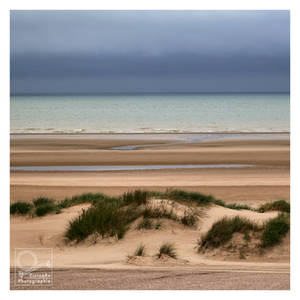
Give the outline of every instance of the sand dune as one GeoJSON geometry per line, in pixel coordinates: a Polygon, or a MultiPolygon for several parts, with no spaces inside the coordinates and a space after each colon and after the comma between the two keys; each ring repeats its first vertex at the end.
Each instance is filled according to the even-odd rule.
{"type": "MultiPolygon", "coordinates": [[[[11,250],[13,254],[14,248],[54,248],[54,268],[62,268],[60,267],[68,268],[78,267],[85,268],[116,268],[121,269],[139,266],[156,267],[154,266],[167,267],[174,265],[190,267],[194,266],[211,267],[209,266],[227,269],[234,269],[243,265],[243,268],[257,269],[268,268],[276,268],[288,270],[289,266],[289,260],[282,261],[281,257],[278,253],[274,253],[273,257],[268,257],[265,263],[260,257],[255,259],[260,262],[230,261],[210,259],[201,254],[197,253],[195,248],[197,240],[200,236],[210,228],[213,223],[225,216],[238,216],[245,217],[258,223],[261,223],[276,216],[278,212],[258,213],[251,211],[245,211],[233,210],[217,206],[206,209],[197,228],[191,229],[184,226],[174,221],[163,219],[163,225],[162,230],[136,230],[136,223],[132,224],[130,231],[126,234],[124,239],[118,241],[114,238],[105,239],[98,241],[95,245],[93,240],[88,240],[77,245],[71,246],[65,245],[63,237],[68,221],[77,216],[86,205],[79,205],[64,210],[61,214],[55,215],[50,215],[39,218],[27,219],[23,217],[11,217],[11,250]],[[160,245],[165,241],[174,242],[176,245],[179,260],[158,262],[150,257],[156,254],[160,245]],[[132,254],[136,248],[141,243],[145,243],[149,257],[137,263],[128,263],[127,256],[132,254]]],[[[182,213],[183,207],[176,203],[175,210],[177,214],[182,213]]],[[[14,266],[14,255],[11,256],[11,265],[14,266]]]]}

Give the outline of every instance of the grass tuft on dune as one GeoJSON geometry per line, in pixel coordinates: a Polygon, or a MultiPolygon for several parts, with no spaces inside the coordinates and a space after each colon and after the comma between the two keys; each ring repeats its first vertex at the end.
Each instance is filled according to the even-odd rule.
{"type": "Polygon", "coordinates": [[[31,203],[25,202],[16,202],[10,205],[10,214],[16,214],[25,215],[29,213],[32,210],[33,206],[31,203]]]}
{"type": "Polygon", "coordinates": [[[137,190],[133,191],[124,193],[122,197],[121,197],[123,200],[127,205],[135,203],[137,205],[147,204],[147,200],[150,198],[151,194],[150,192],[140,190],[137,190]]]}
{"type": "Polygon", "coordinates": [[[35,208],[35,214],[39,217],[44,216],[50,213],[55,212],[59,213],[60,211],[56,208],[55,204],[50,204],[51,203],[47,204],[44,204],[40,205],[35,208]]]}
{"type": "Polygon", "coordinates": [[[144,244],[140,244],[136,249],[134,253],[134,256],[145,256],[146,254],[146,248],[144,244]]]}
{"type": "Polygon", "coordinates": [[[138,223],[137,229],[139,230],[143,229],[150,230],[148,229],[153,229],[154,225],[152,220],[148,218],[143,218],[139,224],[138,223]]]}
{"type": "Polygon", "coordinates": [[[177,257],[175,245],[172,243],[163,243],[160,247],[158,252],[157,255],[158,258],[162,258],[163,256],[167,256],[176,259],[177,257]]]}
{"type": "Polygon", "coordinates": [[[279,211],[283,212],[290,213],[290,203],[284,200],[280,200],[276,201],[264,204],[260,206],[257,210],[259,212],[263,212],[261,213],[268,211],[279,211]]]}
{"type": "Polygon", "coordinates": [[[231,209],[238,210],[250,210],[254,211],[256,210],[252,208],[247,205],[240,205],[235,203],[231,204],[227,204],[221,200],[217,199],[216,199],[212,202],[216,205],[231,209]]]}
{"type": "Polygon", "coordinates": [[[135,207],[124,207],[124,203],[121,201],[111,201],[103,200],[86,210],[83,210],[81,214],[76,218],[70,221],[67,231],[65,235],[69,240],[79,242],[83,240],[93,233],[99,233],[102,237],[117,236],[118,239],[122,239],[129,228],[129,224],[141,216],[140,210],[135,207]]]}
{"type": "Polygon", "coordinates": [[[213,224],[210,230],[203,236],[199,242],[199,249],[208,248],[216,248],[226,243],[232,238],[233,234],[237,232],[246,234],[250,231],[258,231],[259,227],[255,224],[247,219],[238,216],[231,218],[225,217],[213,224]]]}
{"type": "Polygon", "coordinates": [[[265,224],[264,225],[264,229],[261,240],[261,245],[264,249],[265,248],[271,247],[281,242],[282,238],[289,232],[290,228],[290,221],[289,217],[285,214],[281,213],[275,218],[270,220],[265,224]]]}
{"type": "Polygon", "coordinates": [[[187,209],[184,213],[184,215],[180,220],[182,224],[188,227],[194,227],[196,226],[198,222],[198,218],[199,214],[198,211],[192,210],[194,211],[188,210],[187,209]]]}
{"type": "Polygon", "coordinates": [[[33,202],[35,209],[34,211],[36,215],[40,217],[46,215],[55,211],[55,212],[59,213],[60,211],[60,210],[55,203],[56,202],[52,199],[44,197],[40,197],[38,198],[33,200],[33,202]]]}
{"type": "Polygon", "coordinates": [[[57,206],[61,209],[70,207],[75,205],[87,203],[90,203],[94,205],[100,201],[105,200],[110,201],[114,201],[118,199],[115,197],[110,197],[104,194],[100,193],[85,193],[83,194],[74,196],[70,198],[67,198],[57,203],[57,206]]]}
{"type": "Polygon", "coordinates": [[[53,204],[54,204],[54,200],[50,198],[42,197],[40,197],[33,200],[33,202],[34,206],[36,207],[44,205],[53,204]]]}
{"type": "Polygon", "coordinates": [[[176,190],[168,190],[160,196],[166,198],[164,199],[169,199],[184,202],[192,203],[197,205],[198,206],[205,206],[209,205],[214,202],[214,197],[210,195],[205,195],[200,193],[194,192],[187,192],[183,190],[179,190],[175,189],[176,190]]]}
{"type": "Polygon", "coordinates": [[[214,223],[208,232],[201,237],[197,242],[198,246],[198,252],[207,249],[214,249],[224,245],[232,239],[234,233],[239,233],[244,234],[244,239],[249,241],[249,233],[254,232],[258,232],[260,237],[260,242],[259,246],[261,249],[271,247],[276,245],[280,243],[283,237],[289,232],[290,228],[290,219],[289,214],[280,213],[277,217],[271,219],[262,225],[258,225],[251,221],[245,218],[238,217],[230,218],[226,217],[214,223]]]}

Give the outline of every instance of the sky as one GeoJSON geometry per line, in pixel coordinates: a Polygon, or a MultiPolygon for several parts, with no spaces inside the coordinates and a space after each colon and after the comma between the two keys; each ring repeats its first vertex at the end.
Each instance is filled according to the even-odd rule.
{"type": "Polygon", "coordinates": [[[10,11],[10,64],[11,94],[86,94],[109,93],[145,93],[228,92],[290,92],[290,17],[288,11],[22,11],[10,11]]]}

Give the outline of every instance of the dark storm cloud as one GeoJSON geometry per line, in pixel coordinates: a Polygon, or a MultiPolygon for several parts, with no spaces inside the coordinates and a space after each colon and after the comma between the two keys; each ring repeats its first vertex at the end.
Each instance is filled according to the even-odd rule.
{"type": "Polygon", "coordinates": [[[12,64],[12,71],[15,77],[78,77],[95,76],[99,77],[130,76],[176,76],[192,74],[196,75],[201,72],[207,74],[234,72],[242,73],[261,72],[272,74],[274,72],[285,72],[287,75],[289,71],[289,59],[283,55],[274,57],[267,56],[239,55],[224,55],[220,56],[189,54],[184,53],[180,54],[163,55],[156,57],[145,57],[138,55],[92,55],[80,56],[72,55],[56,56],[34,55],[22,55],[14,57],[12,64]]]}
{"type": "Polygon", "coordinates": [[[152,92],[161,91],[168,92],[193,91],[289,91],[289,13],[285,11],[225,11],[221,12],[199,11],[169,11],[164,12],[152,11],[74,11],[70,12],[64,11],[12,11],[11,16],[11,93],[110,92],[152,92]]]}

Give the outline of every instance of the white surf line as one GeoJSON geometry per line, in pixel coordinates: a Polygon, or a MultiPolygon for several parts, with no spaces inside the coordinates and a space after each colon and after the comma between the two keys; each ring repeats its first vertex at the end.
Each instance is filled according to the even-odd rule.
{"type": "Polygon", "coordinates": [[[190,165],[138,165],[116,166],[104,166],[98,165],[100,166],[16,166],[9,169],[12,171],[70,171],[119,171],[142,170],[151,170],[174,169],[191,169],[214,168],[235,168],[252,167],[255,165],[243,164],[194,164],[190,165]]]}

